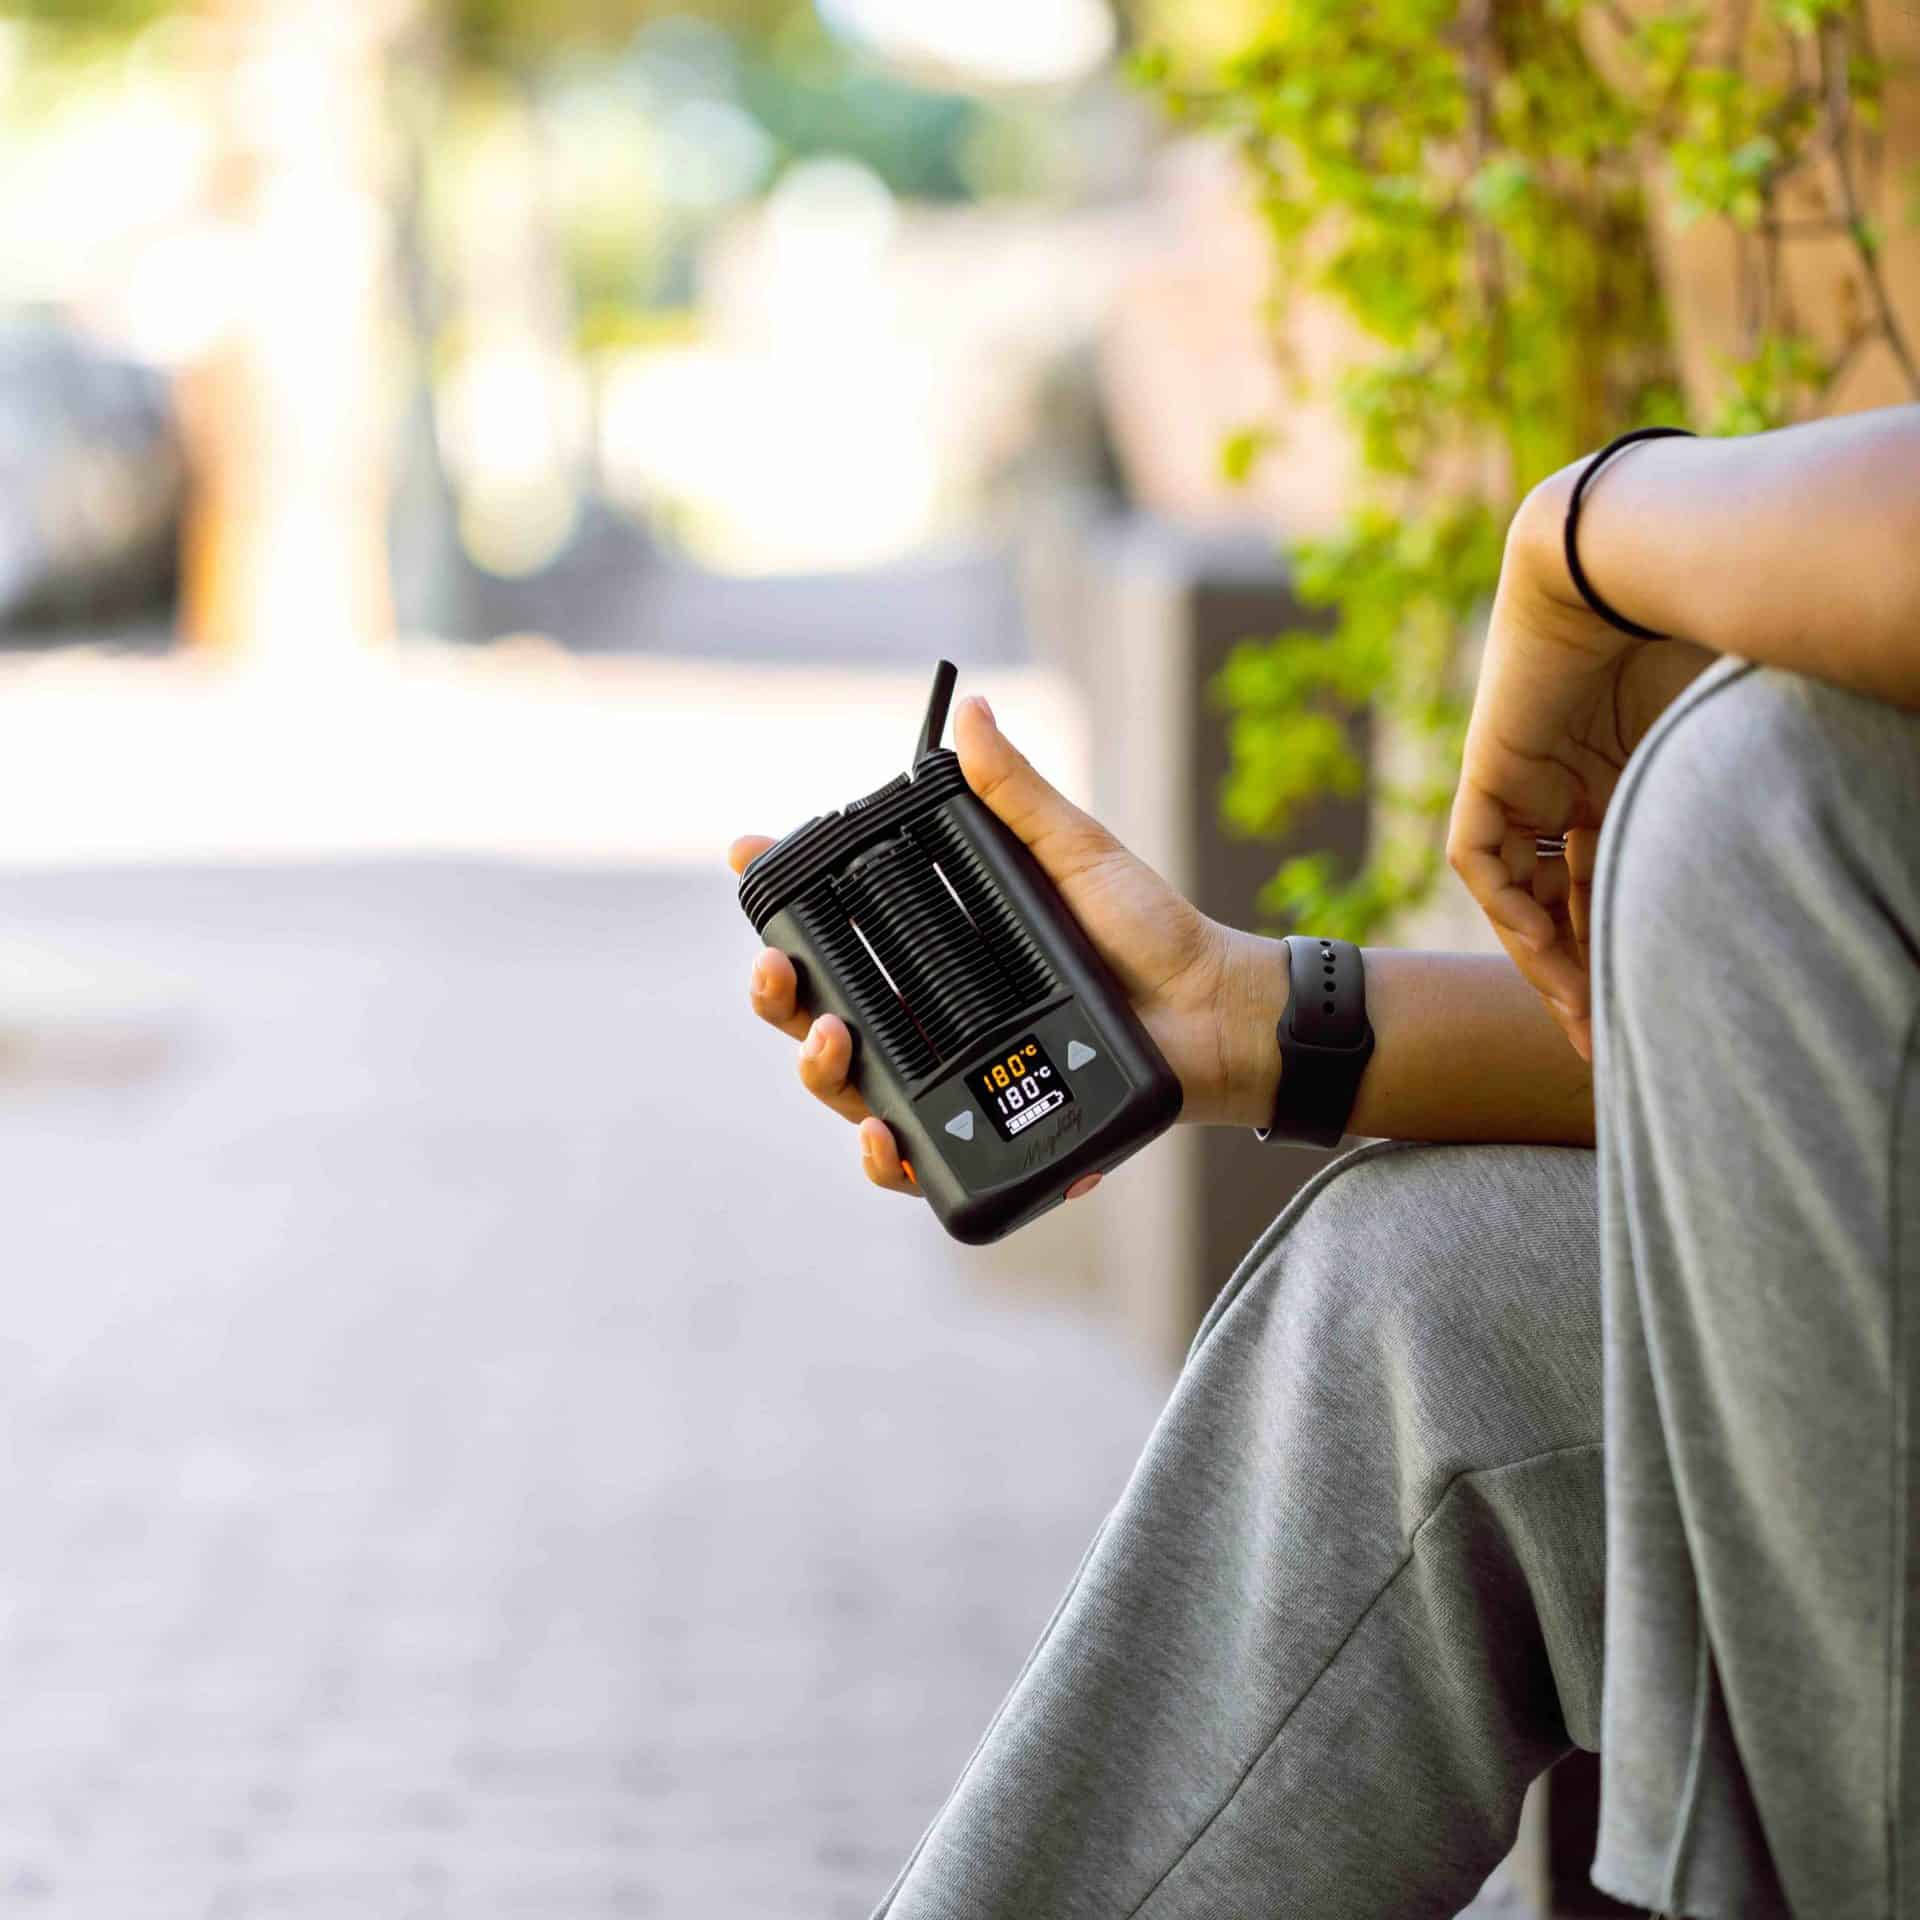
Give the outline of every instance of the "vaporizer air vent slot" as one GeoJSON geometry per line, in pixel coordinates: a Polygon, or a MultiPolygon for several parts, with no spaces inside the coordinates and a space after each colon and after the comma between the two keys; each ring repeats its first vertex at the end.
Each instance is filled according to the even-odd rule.
{"type": "Polygon", "coordinates": [[[938,1062],[893,985],[877,966],[868,946],[848,917],[830,881],[791,908],[793,916],[815,953],[833,969],[848,990],[864,1038],[886,1053],[898,1077],[913,1081],[932,1071],[938,1062]]]}
{"type": "Polygon", "coordinates": [[[941,1062],[963,1055],[1021,1009],[1022,996],[967,913],[955,889],[942,876],[923,847],[905,835],[895,835],[866,849],[852,862],[835,887],[841,903],[902,997],[913,1021],[941,1062]]]}
{"type": "Polygon", "coordinates": [[[1015,990],[1022,1005],[1054,997],[1061,985],[1018,915],[1008,907],[980,859],[954,824],[944,814],[934,813],[915,822],[910,832],[925,848],[1015,990]]]}

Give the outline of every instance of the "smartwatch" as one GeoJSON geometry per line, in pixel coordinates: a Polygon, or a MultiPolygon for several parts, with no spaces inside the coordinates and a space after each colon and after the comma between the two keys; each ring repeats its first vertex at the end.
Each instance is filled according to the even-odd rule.
{"type": "Polygon", "coordinates": [[[1273,1118],[1267,1127],[1255,1129],[1259,1141],[1335,1148],[1343,1136],[1376,1041],[1366,1011],[1364,971],[1360,948],[1343,940],[1287,936],[1291,995],[1276,1030],[1281,1066],[1273,1118]]]}

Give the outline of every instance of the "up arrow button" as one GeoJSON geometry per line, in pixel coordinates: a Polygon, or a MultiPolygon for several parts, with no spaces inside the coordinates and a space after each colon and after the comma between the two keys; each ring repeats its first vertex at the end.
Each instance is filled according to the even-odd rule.
{"type": "Polygon", "coordinates": [[[963,1109],[945,1124],[945,1131],[963,1141],[971,1141],[974,1131],[974,1115],[971,1109],[963,1109]]]}
{"type": "Polygon", "coordinates": [[[1095,1049],[1077,1038],[1069,1042],[1066,1058],[1066,1064],[1070,1070],[1076,1070],[1098,1057],[1095,1049]]]}

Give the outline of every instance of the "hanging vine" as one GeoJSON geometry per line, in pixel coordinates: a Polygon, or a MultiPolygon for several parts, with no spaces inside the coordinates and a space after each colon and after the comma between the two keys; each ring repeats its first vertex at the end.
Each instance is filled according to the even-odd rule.
{"type": "MultiPolygon", "coordinates": [[[[1276,837],[1317,796],[1371,794],[1375,826],[1369,856],[1356,872],[1313,854],[1283,864],[1257,903],[1277,922],[1360,939],[1426,896],[1441,873],[1444,829],[1471,693],[1472,662],[1515,506],[1534,483],[1628,425],[1673,421],[1716,432],[1752,432],[1816,413],[1860,354],[1886,351],[1920,399],[1920,363],[1882,271],[1887,178],[1880,132],[1885,71],[1860,0],[1747,0],[1633,12],[1614,0],[1279,0],[1248,47],[1208,72],[1187,72],[1170,52],[1148,52],[1141,64],[1175,116],[1225,134],[1244,156],[1273,251],[1275,340],[1296,300],[1311,294],[1336,300],[1366,344],[1337,396],[1363,458],[1365,496],[1339,533],[1290,548],[1295,591],[1327,624],[1239,645],[1212,689],[1230,717],[1231,759],[1220,802],[1229,832],[1276,837]],[[1655,249],[1662,219],[1723,221],[1735,237],[1741,339],[1706,418],[1690,419],[1655,249]],[[1792,298],[1795,250],[1839,241],[1844,263],[1822,326],[1808,326],[1792,298]],[[1368,763],[1352,719],[1367,711],[1400,742],[1389,776],[1368,763]]],[[[1244,476],[1284,438],[1265,421],[1235,435],[1224,453],[1229,472],[1244,476]]]]}

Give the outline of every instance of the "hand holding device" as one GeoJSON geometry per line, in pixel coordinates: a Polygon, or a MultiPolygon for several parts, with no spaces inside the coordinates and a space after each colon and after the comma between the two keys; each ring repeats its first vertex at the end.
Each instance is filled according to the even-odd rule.
{"type": "MultiPolygon", "coordinates": [[[[1202,915],[1101,826],[1050,786],[1000,732],[982,701],[967,701],[959,707],[954,725],[962,787],[941,804],[971,815],[974,832],[1003,841],[994,855],[1012,871],[1028,865],[1029,902],[1052,894],[1070,917],[1070,930],[1051,929],[1048,939],[1086,947],[1091,964],[1117,987],[1116,1032],[1136,1022],[1174,1081],[1173,1104],[1184,1091],[1187,1119],[1223,1118],[1225,1064],[1223,998],[1235,943],[1246,939],[1202,915]]],[[[1151,1105],[1137,1104],[1132,1123],[1148,1128],[1129,1147],[1118,1133],[1096,1127],[1095,1097],[1110,1104],[1116,1090],[1086,1063],[1073,1068],[1075,1037],[1019,1023],[1044,996],[1014,1014],[1019,1030],[987,1037],[953,1068],[972,1105],[974,1141],[1005,1157],[1028,1134],[1051,1144],[1037,1156],[1033,1171],[1047,1176],[1038,1198],[1047,1205],[1098,1167],[1114,1163],[1168,1123],[1153,1110],[1169,1100],[1164,1081],[1151,1105]],[[1093,1142],[1083,1164],[1058,1151],[1063,1142],[1093,1142]],[[1035,1104],[1021,1083],[1030,1078],[1045,1109],[1036,1119],[1018,1122],[1035,1104]],[[1023,1067],[1047,1066],[1048,1075],[1011,1070],[1014,1051],[1023,1067]],[[1047,1102],[1047,1095],[1063,1089],[1074,1099],[1047,1102]],[[983,1077],[977,1090],[965,1076],[970,1067],[983,1077]],[[994,1065],[1006,1071],[1007,1086],[998,1086],[994,1065]],[[1000,1037],[1011,1049],[991,1058],[1000,1037]]],[[[818,992],[804,951],[797,971],[770,919],[752,997],[757,1013],[793,1037],[818,1036],[818,1050],[800,1061],[801,1077],[818,1096],[884,1144],[869,1165],[870,1179],[907,1190],[897,1154],[901,1088],[887,1089],[887,1105],[868,1106],[874,1082],[858,1065],[870,1036],[818,992]]],[[[735,869],[757,872],[772,843],[749,836],[735,843],[730,856],[735,869]]],[[[980,1230],[982,1213],[957,1211],[950,1189],[944,1200],[964,1237],[980,1230]]],[[[924,1193],[935,1176],[909,1143],[906,1154],[924,1193]]],[[[882,790],[882,800],[911,793],[918,780],[907,776],[882,790]]],[[[1002,1217],[1000,1233],[1032,1215],[1016,1211],[1002,1217]]],[[[935,1115],[940,1135],[962,1109],[935,1115]]],[[[1159,1079],[1147,1058],[1143,1088],[1159,1079]]],[[[1078,1044],[1102,1052],[1090,1032],[1078,1044]]]]}

